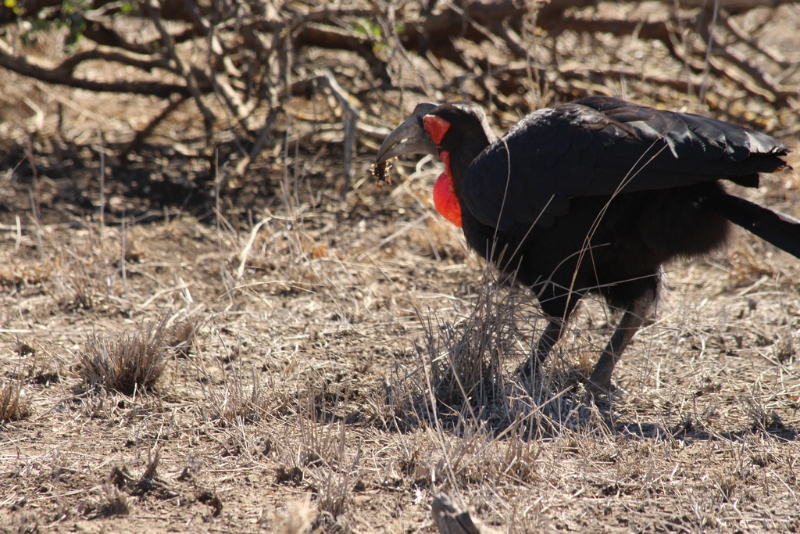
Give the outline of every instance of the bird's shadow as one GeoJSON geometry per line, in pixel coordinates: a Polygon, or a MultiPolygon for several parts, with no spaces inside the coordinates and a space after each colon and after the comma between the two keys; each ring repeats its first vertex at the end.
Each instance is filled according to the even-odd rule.
{"type": "Polygon", "coordinates": [[[599,409],[603,422],[607,428],[618,435],[638,439],[670,439],[679,440],[685,443],[719,441],[743,441],[747,436],[760,435],[769,436],[783,442],[796,441],[800,435],[800,428],[785,425],[777,415],[773,414],[766,420],[754,423],[748,428],[726,431],[710,430],[703,424],[685,416],[680,422],[669,427],[658,423],[637,421],[632,423],[618,414],[613,413],[612,404],[606,399],[601,398],[592,400],[599,409]]]}
{"type": "MultiPolygon", "coordinates": [[[[709,429],[703,422],[686,417],[676,424],[669,426],[662,422],[634,421],[614,411],[614,403],[605,396],[577,392],[573,400],[573,409],[588,412],[594,412],[597,416],[592,423],[585,420],[577,425],[585,429],[584,425],[604,427],[610,434],[625,438],[644,440],[673,440],[688,444],[695,442],[712,442],[716,441],[741,442],[752,436],[770,437],[780,442],[794,442],[800,438],[800,427],[785,425],[775,413],[762,421],[755,421],[748,427],[730,430],[709,429]]],[[[507,421],[494,427],[489,421],[472,420],[466,410],[452,410],[448,416],[441,411],[437,414],[443,430],[463,437],[471,425],[489,430],[494,437],[501,440],[514,436],[524,439],[551,439],[561,434],[575,430],[575,422],[557,421],[542,418],[535,429],[529,428],[522,432],[512,433],[508,431],[511,424],[507,421]]],[[[481,413],[480,407],[473,407],[470,414],[481,413]]]]}
{"type": "Polygon", "coordinates": [[[671,429],[666,428],[659,424],[651,423],[618,421],[608,426],[615,432],[623,436],[642,439],[659,439],[670,438],[686,442],[703,441],[743,441],[747,436],[758,435],[766,435],[785,442],[796,441],[800,435],[800,429],[795,427],[775,426],[760,427],[754,426],[747,429],[732,431],[711,431],[700,428],[695,428],[691,421],[682,422],[671,429]]]}

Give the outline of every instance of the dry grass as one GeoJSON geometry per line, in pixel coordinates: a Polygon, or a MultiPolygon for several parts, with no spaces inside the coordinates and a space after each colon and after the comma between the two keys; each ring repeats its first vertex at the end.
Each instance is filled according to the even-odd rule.
{"type": "Polygon", "coordinates": [[[255,369],[252,369],[249,377],[244,377],[239,371],[233,371],[225,375],[222,384],[216,385],[210,380],[205,383],[201,382],[205,398],[205,402],[201,405],[204,412],[200,415],[207,421],[219,426],[239,425],[253,423],[263,419],[279,401],[269,394],[258,380],[255,369]]]}
{"type": "Polygon", "coordinates": [[[418,313],[423,335],[419,343],[415,342],[417,366],[396,368],[387,385],[385,403],[388,413],[394,413],[396,427],[407,429],[422,425],[444,424],[448,431],[463,432],[478,430],[506,438],[524,439],[562,433],[567,428],[586,430],[590,415],[586,408],[587,398],[580,385],[584,377],[580,370],[574,367],[564,351],[556,351],[530,384],[516,373],[516,368],[530,356],[530,351],[547,321],[538,310],[534,298],[526,289],[505,287],[499,282],[493,269],[486,269],[482,288],[469,315],[453,322],[436,318],[436,312],[418,313]]]}
{"type": "MultiPolygon", "coordinates": [[[[608,406],[595,406],[582,394],[580,366],[597,356],[617,319],[596,301],[586,301],[536,384],[518,383],[513,369],[527,357],[544,323],[528,291],[503,287],[418,200],[437,173],[426,169],[388,194],[368,193],[377,215],[367,227],[348,204],[277,209],[256,233],[210,228],[189,217],[130,229],[146,247],[141,260],[127,264],[127,281],[118,265],[120,234],[108,229],[100,241],[97,226],[75,231],[44,227],[45,259],[68,250],[49,278],[5,294],[7,340],[2,373],[25,390],[32,416],[3,431],[3,479],[16,481],[0,505],[0,519],[19,530],[91,520],[123,532],[166,522],[180,530],[224,522],[243,532],[267,528],[289,532],[432,530],[428,507],[431,497],[444,491],[488,525],[505,532],[618,529],[631,530],[787,530],[798,524],[796,467],[799,388],[796,351],[800,297],[793,283],[797,265],[745,236],[708,261],[672,265],[655,321],[638,335],[618,370],[619,393],[608,406]],[[108,379],[115,366],[107,363],[90,378],[82,376],[82,358],[139,355],[125,389],[159,393],[122,397],[108,379]],[[91,286],[92,306],[63,306],[60,297],[91,286]],[[105,384],[102,389],[75,397],[76,385],[105,384]],[[154,367],[162,370],[158,382],[142,382],[154,367]],[[398,235],[398,220],[420,220],[398,235]],[[17,437],[41,433],[44,438],[19,442],[17,437]],[[327,255],[312,254],[322,244],[327,255]]],[[[37,248],[9,251],[25,266],[42,264],[37,248]]]]}
{"type": "MultiPolygon", "coordinates": [[[[800,337],[800,269],[797,262],[743,233],[726,249],[704,259],[667,265],[667,284],[654,321],[640,331],[615,372],[617,395],[597,406],[582,394],[581,379],[610,336],[618,317],[599,302],[587,298],[535,384],[520,383],[512,371],[526,358],[545,323],[529,292],[504,287],[430,206],[429,191],[440,169],[429,163],[392,169],[399,181],[390,191],[358,179],[344,202],[332,190],[341,156],[328,145],[301,145],[295,160],[292,127],[286,127],[287,139],[251,179],[276,191],[250,214],[230,208],[200,219],[173,206],[140,224],[101,226],[89,217],[65,215],[56,179],[41,177],[33,189],[42,221],[5,217],[0,244],[0,398],[28,418],[4,417],[0,435],[0,532],[140,531],[218,532],[434,532],[429,503],[442,491],[484,523],[501,532],[787,532],[799,530],[800,337]]],[[[796,173],[769,179],[757,198],[797,216],[796,173]]],[[[162,142],[179,130],[199,127],[186,110],[157,133],[162,142]]],[[[47,89],[81,107],[91,106],[92,95],[47,89]]],[[[355,157],[356,174],[366,177],[374,152],[366,149],[355,157]]],[[[90,139],[97,127],[82,114],[75,134],[90,139]]],[[[22,192],[29,203],[27,185],[9,180],[1,188],[22,192]]],[[[132,115],[140,103],[125,101],[114,110],[132,115]]],[[[116,190],[108,205],[124,206],[129,199],[116,190]]],[[[89,154],[84,163],[95,182],[98,167],[89,154]]],[[[78,120],[78,111],[68,108],[65,120],[78,120]]],[[[46,124],[56,122],[44,104],[46,124]]]]}
{"type": "Polygon", "coordinates": [[[105,517],[118,516],[126,516],[130,514],[130,505],[127,496],[114,485],[103,485],[97,491],[91,500],[87,500],[82,511],[83,515],[92,519],[105,517]]]}
{"type": "MultiPolygon", "coordinates": [[[[109,270],[93,227],[82,234],[53,233],[43,243],[57,250],[67,241],[86,262],[63,262],[51,279],[5,303],[16,315],[7,317],[6,328],[20,331],[7,341],[3,373],[23,383],[34,418],[14,422],[14,435],[34,435],[46,424],[44,439],[20,442],[3,432],[4,478],[18,481],[0,506],[0,516],[16,528],[91,520],[124,532],[163,521],[192,530],[218,520],[245,532],[266,528],[294,532],[432,530],[427,502],[441,491],[492,527],[504,531],[599,530],[599,524],[622,530],[732,530],[735,524],[758,530],[786,530],[797,524],[796,433],[798,418],[797,318],[800,296],[791,281],[798,269],[790,259],[764,254],[747,238],[707,261],[673,265],[655,321],[637,336],[616,377],[620,391],[609,406],[595,406],[582,394],[580,361],[595,358],[617,321],[598,302],[586,301],[536,384],[519,384],[512,371],[527,356],[544,323],[527,291],[504,287],[471,255],[456,261],[437,260],[413,228],[397,237],[392,217],[378,218],[367,232],[358,220],[338,219],[335,234],[330,226],[338,211],[294,213],[292,226],[264,224],[250,246],[242,278],[235,277],[250,235],[205,227],[190,218],[135,230],[149,246],[142,262],[130,264],[125,289],[120,270],[109,270]],[[135,391],[155,390],[159,395],[118,396],[102,365],[93,380],[81,375],[82,357],[142,356],[130,377],[152,376],[144,362],[158,363],[162,373],[158,383],[127,381],[135,391]],[[92,308],[63,308],[57,299],[74,268],[95,284],[92,308]],[[40,500],[34,515],[21,511],[43,489],[60,498],[40,500]],[[311,239],[326,246],[327,256],[314,257],[303,243],[311,239]],[[101,390],[75,397],[75,386],[103,383],[101,390]],[[44,329],[31,329],[26,313],[45,319],[44,329]],[[745,254],[759,258],[760,264],[740,263],[745,254]],[[308,503],[304,512],[287,507],[291,502],[308,503]],[[94,324],[105,336],[84,336],[94,324]],[[197,253],[193,236],[201,236],[204,249],[197,253]],[[777,275],[763,281],[763,265],[777,275]],[[97,282],[113,274],[108,290],[97,282]],[[81,448],[65,450],[63,443],[79,443],[81,448]],[[37,380],[45,373],[61,380],[37,380]],[[179,311],[165,316],[164,305],[179,311]]],[[[421,209],[411,196],[375,197],[388,211],[421,209]]],[[[437,250],[452,246],[448,232],[430,235],[437,250]]],[[[108,231],[101,248],[112,249],[120,236],[108,231]]],[[[40,262],[36,251],[25,262],[40,262]]],[[[432,180],[436,171],[416,180],[432,180]]]]}
{"type": "Polygon", "coordinates": [[[164,317],[160,322],[149,324],[140,331],[111,339],[94,334],[87,340],[84,351],[79,354],[80,373],[85,383],[90,387],[100,386],[130,396],[138,392],[143,393],[152,390],[163,373],[168,363],[165,326],[168,318],[164,317]]]}
{"type": "Polygon", "coordinates": [[[0,423],[5,423],[24,419],[30,416],[30,410],[27,401],[24,396],[21,383],[10,381],[5,383],[0,383],[0,423]]]}

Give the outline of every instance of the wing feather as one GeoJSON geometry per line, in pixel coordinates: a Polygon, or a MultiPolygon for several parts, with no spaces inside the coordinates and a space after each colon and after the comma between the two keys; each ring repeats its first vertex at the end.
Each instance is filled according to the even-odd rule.
{"type": "Polygon", "coordinates": [[[504,232],[517,223],[551,226],[558,217],[568,214],[570,198],[677,187],[726,178],[745,185],[757,185],[758,172],[772,172],[784,164],[780,158],[788,152],[788,148],[772,137],[735,125],[695,115],[663,111],[608,97],[590,97],[578,101],[536,111],[519,122],[502,139],[488,147],[474,160],[462,182],[462,202],[483,223],[504,232]]]}

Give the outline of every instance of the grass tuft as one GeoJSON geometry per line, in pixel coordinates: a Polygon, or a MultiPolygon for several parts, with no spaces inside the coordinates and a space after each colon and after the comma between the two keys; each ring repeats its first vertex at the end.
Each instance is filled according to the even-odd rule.
{"type": "Polygon", "coordinates": [[[25,419],[31,414],[28,403],[25,398],[20,382],[17,381],[0,384],[0,422],[3,423],[25,419]]]}
{"type": "Polygon", "coordinates": [[[111,339],[94,335],[87,340],[85,351],[80,354],[80,371],[85,383],[91,387],[100,386],[130,396],[139,391],[151,391],[164,371],[167,363],[166,322],[166,315],[161,321],[149,324],[142,332],[123,335],[115,339],[111,339]]]}
{"type": "Polygon", "coordinates": [[[127,496],[115,486],[107,483],[100,488],[100,495],[97,502],[87,504],[83,514],[93,518],[120,516],[126,516],[130,514],[130,505],[127,496]]]}
{"type": "Polygon", "coordinates": [[[233,373],[226,377],[223,384],[217,385],[211,383],[202,385],[206,401],[201,407],[205,419],[220,427],[227,427],[245,423],[249,424],[259,421],[269,412],[270,398],[253,370],[251,374],[252,385],[248,388],[245,378],[238,373],[233,373]]]}
{"type": "Polygon", "coordinates": [[[582,375],[559,350],[554,350],[549,364],[545,363],[532,384],[516,373],[516,368],[527,359],[540,333],[540,325],[545,323],[527,290],[518,290],[497,282],[491,271],[487,271],[485,285],[469,317],[456,323],[431,318],[418,312],[423,329],[423,342],[415,344],[418,360],[417,369],[396,368],[386,387],[386,406],[381,415],[404,414],[400,424],[404,427],[411,427],[421,421],[432,423],[438,419],[450,428],[465,430],[464,423],[487,426],[499,434],[510,427],[529,436],[558,433],[566,426],[577,428],[585,425],[589,419],[581,388],[577,387],[582,375]]]}

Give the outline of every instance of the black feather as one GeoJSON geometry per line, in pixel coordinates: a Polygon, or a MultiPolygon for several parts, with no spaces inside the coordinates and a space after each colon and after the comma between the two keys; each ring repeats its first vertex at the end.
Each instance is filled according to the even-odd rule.
{"type": "Polygon", "coordinates": [[[701,199],[701,204],[747,230],[800,259],[800,220],[732,195],[724,194],[711,196],[701,199]]]}
{"type": "Polygon", "coordinates": [[[516,222],[534,222],[550,199],[555,195],[539,224],[545,227],[553,222],[552,217],[568,212],[568,198],[671,188],[724,179],[746,186],[757,186],[759,172],[772,172],[786,164],[779,158],[789,150],[774,138],[731,124],[695,115],[662,111],[607,97],[591,97],[571,103],[538,111],[521,120],[502,140],[489,146],[471,162],[463,177],[461,189],[463,202],[482,223],[495,226],[499,218],[499,230],[506,231],[516,222]],[[504,204],[505,182],[509,174],[508,193],[504,204]],[[509,169],[507,152],[511,154],[510,171],[502,172],[509,169]]]}

